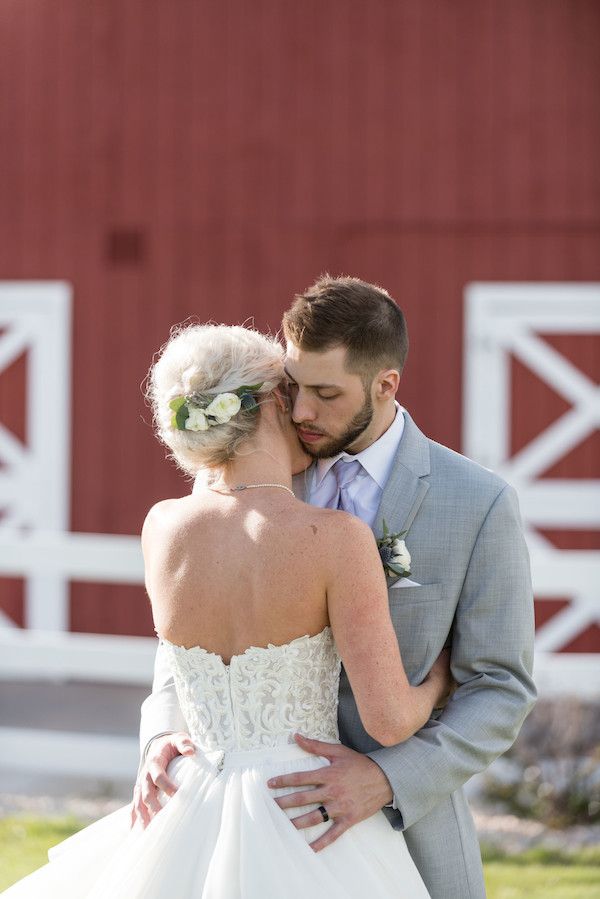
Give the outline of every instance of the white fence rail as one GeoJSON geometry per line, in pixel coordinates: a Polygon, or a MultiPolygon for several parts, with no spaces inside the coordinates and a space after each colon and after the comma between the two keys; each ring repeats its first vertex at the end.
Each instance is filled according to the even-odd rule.
{"type": "Polygon", "coordinates": [[[90,582],[144,584],[144,571],[140,540],[138,536],[61,532],[50,532],[38,531],[18,536],[4,529],[0,534],[0,577],[15,576],[28,577],[32,574],[48,576],[61,575],[64,579],[90,582]]]}
{"type": "MultiPolygon", "coordinates": [[[[150,686],[156,641],[149,637],[133,637],[0,628],[0,679],[28,680],[55,678],[150,686]]],[[[144,583],[143,562],[139,539],[133,536],[82,534],[31,534],[18,537],[0,531],[0,576],[27,576],[34,570],[39,574],[52,574],[62,578],[111,583],[144,583]]],[[[549,623],[539,635],[536,659],[536,675],[542,694],[574,693],[600,696],[600,654],[569,654],[552,652],[556,639],[565,640],[569,628],[575,632],[597,616],[598,604],[592,601],[587,608],[583,602],[573,606],[570,617],[560,616],[560,634],[554,640],[549,623]]],[[[600,552],[580,551],[555,551],[544,549],[532,553],[534,590],[538,595],[563,597],[567,591],[576,592],[591,582],[600,583],[600,552]]]]}
{"type": "Polygon", "coordinates": [[[156,639],[148,637],[141,637],[21,630],[0,630],[0,680],[8,681],[81,680],[96,683],[129,685],[149,688],[152,681],[154,655],[156,650],[156,639]]]}
{"type": "Polygon", "coordinates": [[[0,727],[0,767],[11,770],[15,770],[38,774],[112,780],[134,781],[139,759],[138,739],[112,735],[19,728],[0,727]]]}

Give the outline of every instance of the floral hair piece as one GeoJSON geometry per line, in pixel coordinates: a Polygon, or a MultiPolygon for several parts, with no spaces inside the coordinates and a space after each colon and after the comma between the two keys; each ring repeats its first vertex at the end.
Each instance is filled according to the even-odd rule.
{"type": "Polygon", "coordinates": [[[173,413],[171,420],[171,427],[176,430],[205,431],[214,426],[227,423],[242,409],[249,412],[257,412],[259,405],[254,395],[261,387],[263,383],[255,385],[245,385],[238,388],[234,391],[222,393],[215,396],[196,394],[175,397],[170,401],[169,405],[173,413]]]}

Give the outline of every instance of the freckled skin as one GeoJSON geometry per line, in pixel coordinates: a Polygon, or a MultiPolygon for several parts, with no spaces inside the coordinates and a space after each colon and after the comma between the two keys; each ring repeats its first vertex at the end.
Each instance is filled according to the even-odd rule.
{"type": "Polygon", "coordinates": [[[303,633],[316,634],[329,623],[325,582],[332,551],[324,537],[331,533],[331,523],[340,513],[327,509],[315,509],[278,490],[248,491],[236,496],[205,490],[184,498],[164,501],[157,510],[157,521],[146,541],[146,577],[156,628],[160,634],[173,642],[189,646],[198,644],[222,656],[225,661],[250,645],[283,644],[303,633]],[[298,583],[302,585],[302,603],[298,602],[298,583]],[[323,518],[322,534],[314,521],[323,518]]]}

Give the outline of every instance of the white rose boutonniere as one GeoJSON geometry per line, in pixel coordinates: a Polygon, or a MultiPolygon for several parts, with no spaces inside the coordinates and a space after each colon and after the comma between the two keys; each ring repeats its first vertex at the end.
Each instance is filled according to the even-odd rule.
{"type": "Polygon", "coordinates": [[[406,531],[394,534],[390,533],[385,520],[383,520],[383,536],[377,540],[377,544],[386,576],[391,577],[409,577],[411,574],[411,557],[403,537],[406,531]]]}

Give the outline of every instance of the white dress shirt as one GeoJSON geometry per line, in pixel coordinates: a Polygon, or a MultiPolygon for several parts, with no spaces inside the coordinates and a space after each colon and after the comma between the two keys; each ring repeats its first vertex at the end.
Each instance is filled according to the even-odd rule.
{"type": "Polygon", "coordinates": [[[403,408],[396,402],[396,415],[393,422],[380,438],[361,452],[353,455],[343,452],[334,457],[318,460],[311,482],[308,499],[309,504],[324,508],[331,503],[337,492],[337,485],[335,474],[331,470],[336,461],[341,458],[361,462],[361,468],[347,489],[349,498],[353,501],[357,516],[372,528],[375,524],[375,517],[379,507],[384,487],[390,475],[393,463],[404,429],[403,408]]]}

